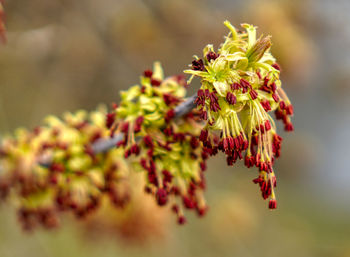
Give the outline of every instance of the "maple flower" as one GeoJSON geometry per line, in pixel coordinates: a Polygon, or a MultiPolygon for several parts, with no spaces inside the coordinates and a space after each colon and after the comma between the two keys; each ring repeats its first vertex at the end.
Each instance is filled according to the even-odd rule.
{"type": "Polygon", "coordinates": [[[2,171],[0,175],[0,195],[2,199],[8,198],[17,202],[19,219],[24,229],[29,230],[39,225],[49,228],[58,226],[59,217],[62,212],[73,212],[77,218],[81,218],[92,213],[98,208],[103,195],[107,195],[115,207],[122,207],[128,202],[129,196],[127,179],[128,175],[122,149],[112,149],[106,153],[94,154],[91,147],[100,137],[109,137],[109,130],[105,125],[106,108],[102,108],[90,113],[79,111],[75,113],[65,113],[62,119],[52,116],[47,117],[44,126],[38,127],[31,132],[24,129],[18,129],[13,136],[6,137],[2,142],[0,149],[0,164],[2,171]],[[45,164],[39,164],[45,160],[45,164]]]}
{"type": "MultiPolygon", "coordinates": [[[[160,63],[156,62],[153,71],[146,70],[140,80],[141,86],[137,85],[121,93],[121,101],[117,108],[112,112],[114,122],[111,128],[113,134],[124,133],[124,140],[117,145],[125,150],[125,157],[130,157],[130,161],[139,165],[134,165],[134,169],[145,171],[147,177],[146,192],[153,195],[159,206],[171,205],[174,213],[178,216],[178,224],[185,224],[183,208],[196,210],[200,216],[204,215],[207,209],[203,194],[205,188],[204,171],[206,167],[205,163],[208,156],[199,142],[198,138],[202,128],[198,111],[192,111],[181,118],[175,119],[175,108],[184,100],[187,85],[183,76],[175,76],[164,78],[163,71],[160,63]]],[[[106,119],[108,124],[111,118],[109,114],[106,119]]]]}
{"type": "Polygon", "coordinates": [[[208,45],[204,48],[202,60],[196,56],[190,69],[184,72],[192,75],[188,82],[189,84],[195,76],[201,78],[201,87],[198,92],[196,102],[201,118],[206,121],[205,129],[202,133],[200,138],[204,146],[214,154],[219,150],[226,154],[228,165],[232,165],[239,159],[243,159],[247,167],[257,166],[259,170],[259,177],[254,180],[260,187],[264,199],[270,198],[269,208],[274,209],[276,205],[274,189],[276,185],[276,179],[273,167],[274,159],[279,156],[282,138],[276,132],[276,126],[269,112],[275,111],[276,118],[282,120],[287,131],[293,131],[293,126],[289,117],[293,115],[293,108],[287,96],[281,86],[280,73],[280,68],[270,51],[272,45],[270,36],[261,36],[257,39],[255,26],[247,24],[241,24],[245,31],[240,32],[227,21],[223,22],[230,31],[224,42],[215,53],[213,45],[208,45]],[[215,137],[217,131],[220,136],[220,141],[215,137]]]}

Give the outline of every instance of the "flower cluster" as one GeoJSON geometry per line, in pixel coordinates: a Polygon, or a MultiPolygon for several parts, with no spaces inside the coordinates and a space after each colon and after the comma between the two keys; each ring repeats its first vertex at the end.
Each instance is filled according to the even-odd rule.
{"type": "Polygon", "coordinates": [[[125,149],[125,157],[133,156],[132,161],[138,163],[139,168],[146,171],[147,183],[145,190],[154,196],[159,206],[168,204],[172,205],[172,209],[177,215],[179,224],[183,224],[186,220],[181,205],[188,209],[195,209],[200,216],[204,215],[207,209],[203,194],[205,183],[203,171],[207,168],[205,162],[209,155],[201,145],[198,139],[202,126],[199,122],[198,112],[190,112],[181,118],[175,119],[176,114],[175,107],[184,101],[186,82],[183,76],[175,76],[164,79],[163,71],[159,63],[155,63],[153,71],[147,70],[141,78],[141,86],[135,86],[126,91],[121,93],[122,100],[113,112],[107,115],[107,124],[115,134],[123,133],[124,139],[117,145],[125,149]]]}
{"type": "Polygon", "coordinates": [[[106,111],[104,107],[89,114],[84,111],[79,111],[75,114],[66,113],[62,120],[53,116],[47,117],[45,126],[39,127],[31,132],[21,129],[16,131],[15,136],[4,139],[1,146],[0,172],[0,194],[2,199],[11,198],[18,206],[19,219],[25,229],[31,229],[37,224],[50,228],[58,225],[59,215],[62,211],[71,211],[78,217],[83,217],[95,210],[99,205],[102,195],[107,195],[115,206],[122,207],[126,204],[129,198],[128,170],[123,157],[123,151],[119,149],[113,149],[105,153],[94,154],[92,150],[92,144],[100,138],[108,136],[109,132],[105,125],[105,119],[106,111]]]}
{"type": "Polygon", "coordinates": [[[283,121],[286,131],[293,131],[293,126],[289,117],[293,114],[293,108],[287,96],[281,87],[280,74],[280,68],[275,59],[270,53],[271,41],[269,36],[257,38],[255,26],[243,24],[244,32],[237,31],[227,20],[224,24],[229,28],[230,32],[216,53],[212,45],[206,46],[203,51],[203,59],[197,58],[192,62],[191,69],[184,72],[191,74],[190,83],[194,76],[201,77],[201,85],[196,101],[202,120],[206,120],[206,126],[199,137],[205,148],[213,154],[221,151],[226,154],[228,165],[232,165],[239,159],[243,159],[247,167],[257,166],[259,170],[259,177],[254,180],[260,187],[264,199],[270,198],[269,205],[270,210],[276,208],[276,201],[274,191],[276,180],[273,168],[274,158],[279,158],[282,138],[277,134],[274,122],[269,112],[275,111],[276,118],[283,121]],[[221,136],[219,141],[214,135],[217,130],[221,136]]]}
{"type": "Polygon", "coordinates": [[[96,210],[99,206],[103,197],[108,197],[115,207],[125,207],[132,196],[132,189],[130,183],[130,173],[134,171],[145,172],[145,192],[152,194],[159,206],[169,205],[177,216],[178,224],[186,223],[183,208],[196,210],[201,217],[208,210],[203,195],[205,187],[204,172],[208,155],[198,140],[202,127],[197,111],[191,111],[184,116],[176,118],[175,108],[184,101],[186,90],[186,82],[183,76],[175,76],[164,79],[162,69],[159,63],[155,63],[154,71],[145,71],[141,79],[141,86],[135,86],[121,93],[121,101],[118,106],[114,104],[112,112],[108,113],[103,106],[90,114],[84,111],[63,114],[63,120],[53,116],[46,118],[45,125],[30,131],[22,129],[16,130],[15,135],[4,139],[0,148],[0,194],[2,199],[11,198],[18,206],[19,218],[24,228],[30,229],[39,224],[48,227],[54,227],[58,224],[60,212],[73,212],[77,217],[82,218],[96,210]],[[123,134],[122,140],[117,143],[117,147],[110,147],[102,151],[97,151],[96,146],[101,142],[110,140],[123,134]]]}
{"type": "Polygon", "coordinates": [[[190,83],[194,76],[201,77],[201,87],[198,91],[195,103],[198,108],[194,108],[191,98],[185,99],[187,83],[182,75],[165,78],[160,63],[155,62],[153,70],[146,70],[141,77],[140,83],[121,93],[120,104],[114,104],[111,113],[102,107],[90,113],[83,111],[64,114],[62,119],[52,116],[46,119],[45,125],[30,131],[20,129],[2,141],[0,147],[0,198],[13,200],[18,206],[19,218],[25,228],[30,229],[39,224],[53,228],[58,224],[60,212],[69,211],[81,218],[98,209],[103,198],[109,199],[115,207],[124,208],[132,196],[132,187],[138,187],[140,183],[132,184],[131,173],[136,172],[143,175],[144,191],[153,196],[158,206],[169,206],[176,215],[179,224],[185,224],[184,209],[193,209],[200,217],[206,213],[207,207],[203,194],[206,187],[204,174],[207,159],[220,151],[226,154],[228,165],[232,165],[240,158],[248,168],[255,166],[259,169],[259,176],[252,181],[259,185],[263,198],[269,198],[269,208],[274,210],[277,206],[274,190],[277,181],[273,168],[274,160],[280,156],[282,138],[277,134],[274,120],[269,114],[274,111],[277,119],[282,120],[286,131],[293,131],[291,120],[293,108],[281,86],[279,66],[270,52],[271,40],[269,36],[256,39],[256,27],[243,23],[244,32],[239,32],[228,22],[224,22],[231,32],[216,53],[211,44],[204,48],[202,59],[196,57],[187,73],[191,74],[190,83]]]}

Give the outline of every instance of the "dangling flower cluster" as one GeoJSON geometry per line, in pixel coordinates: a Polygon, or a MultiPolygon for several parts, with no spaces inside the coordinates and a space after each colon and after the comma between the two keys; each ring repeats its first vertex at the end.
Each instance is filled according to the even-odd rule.
{"type": "Polygon", "coordinates": [[[159,63],[155,63],[153,71],[147,70],[141,78],[141,86],[135,86],[120,94],[122,98],[119,106],[111,113],[107,115],[107,124],[115,134],[124,133],[124,140],[117,145],[125,149],[125,157],[133,156],[133,161],[138,163],[139,168],[146,171],[147,183],[145,190],[154,196],[159,206],[168,204],[172,206],[172,210],[177,214],[179,225],[186,222],[182,207],[189,209],[195,209],[200,216],[204,215],[207,209],[203,194],[205,183],[203,171],[207,168],[205,163],[208,155],[199,142],[198,138],[202,127],[199,123],[198,113],[192,111],[183,117],[175,120],[175,107],[184,100],[186,83],[183,77],[175,76],[164,79],[162,68],[159,63]]]}
{"type": "Polygon", "coordinates": [[[192,75],[189,82],[196,76],[201,78],[201,86],[196,101],[202,120],[206,120],[206,126],[200,135],[200,139],[207,150],[214,154],[219,150],[226,154],[228,165],[232,165],[239,159],[243,159],[247,167],[257,166],[259,170],[259,177],[254,180],[260,187],[264,199],[270,198],[269,209],[276,209],[276,201],[274,191],[276,180],[273,168],[274,159],[279,157],[282,139],[276,132],[275,124],[269,113],[275,110],[276,118],[282,120],[286,131],[293,131],[293,126],[289,117],[293,114],[293,108],[287,96],[281,87],[280,74],[280,68],[275,59],[270,53],[271,41],[269,36],[256,39],[256,29],[253,25],[243,24],[244,32],[237,31],[227,20],[224,24],[229,28],[230,32],[225,41],[215,53],[212,45],[206,46],[203,51],[203,59],[197,58],[192,62],[192,69],[184,71],[192,75]],[[215,131],[220,133],[220,141],[215,138],[215,131]]]}
{"type": "Polygon", "coordinates": [[[63,211],[71,211],[79,218],[83,217],[97,209],[103,195],[107,195],[116,207],[123,207],[128,201],[129,197],[128,170],[123,157],[123,151],[119,149],[113,149],[105,153],[94,154],[92,150],[92,144],[100,138],[108,136],[109,131],[105,125],[106,108],[101,109],[90,114],[80,110],[76,114],[66,113],[62,120],[52,116],[46,118],[46,125],[38,128],[31,132],[21,129],[17,130],[14,137],[4,139],[1,146],[0,172],[0,194],[2,199],[11,198],[18,206],[19,219],[25,229],[31,229],[40,224],[48,228],[58,226],[59,214],[63,211]]]}

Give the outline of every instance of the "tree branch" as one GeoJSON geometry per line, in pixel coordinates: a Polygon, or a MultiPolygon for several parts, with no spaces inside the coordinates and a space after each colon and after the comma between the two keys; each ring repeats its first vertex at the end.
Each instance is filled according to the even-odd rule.
{"type": "MultiPolygon", "coordinates": [[[[119,142],[123,140],[124,135],[121,133],[116,135],[115,134],[112,138],[106,139],[101,139],[95,142],[92,146],[93,151],[96,155],[98,153],[105,152],[112,148],[119,142]]],[[[194,102],[196,98],[196,95],[193,95],[184,102],[179,105],[175,108],[175,118],[177,118],[181,117],[189,112],[195,107],[195,103],[194,102]]]]}

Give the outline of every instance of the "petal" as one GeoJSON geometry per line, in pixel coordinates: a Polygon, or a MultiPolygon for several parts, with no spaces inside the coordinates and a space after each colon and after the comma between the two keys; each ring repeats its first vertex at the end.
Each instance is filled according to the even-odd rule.
{"type": "Polygon", "coordinates": [[[229,88],[228,84],[226,82],[222,82],[217,81],[213,82],[213,85],[217,92],[220,96],[225,97],[226,95],[226,93],[229,88]]]}

